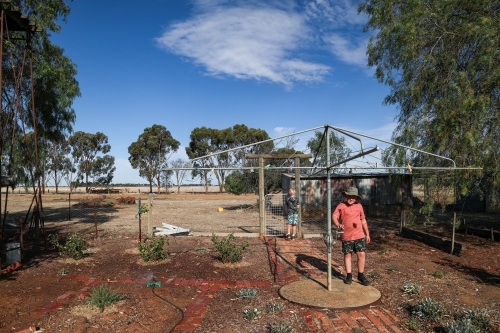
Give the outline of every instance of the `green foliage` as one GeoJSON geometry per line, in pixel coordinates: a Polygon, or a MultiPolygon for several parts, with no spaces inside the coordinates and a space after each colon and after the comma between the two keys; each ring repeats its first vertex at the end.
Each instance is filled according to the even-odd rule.
{"type": "Polygon", "coordinates": [[[108,155],[100,156],[98,154],[106,154],[110,151],[111,147],[108,142],[108,138],[104,133],[100,132],[94,134],[78,131],[69,137],[68,142],[72,149],[72,155],[77,167],[79,178],[84,178],[84,180],[86,191],[88,194],[92,182],[90,182],[89,178],[97,183],[104,184],[109,184],[113,178],[113,174],[116,169],[114,166],[114,157],[108,155]]]}
{"type": "Polygon", "coordinates": [[[97,306],[102,313],[106,306],[113,304],[123,299],[126,296],[119,294],[115,291],[110,289],[107,284],[103,284],[99,286],[92,288],[89,298],[88,304],[90,305],[97,306]]]}
{"type": "Polygon", "coordinates": [[[256,318],[260,317],[261,311],[260,312],[257,308],[254,308],[250,309],[246,309],[243,311],[244,315],[245,316],[243,316],[245,320],[249,320],[258,319],[256,318]]]}
{"type": "Polygon", "coordinates": [[[446,324],[444,328],[445,333],[480,333],[481,331],[476,328],[471,322],[470,320],[464,319],[458,319],[446,324]]]}
{"type": "Polygon", "coordinates": [[[419,285],[414,283],[407,283],[409,284],[405,284],[402,288],[403,293],[406,294],[419,295],[422,289],[423,288],[419,285]]]}
{"type": "MultiPolygon", "coordinates": [[[[323,138],[324,132],[316,131],[311,139],[308,139],[307,146],[313,154],[316,161],[316,166],[327,166],[326,134],[323,138]]],[[[345,139],[337,134],[338,133],[330,129],[330,165],[331,165],[344,160],[351,154],[351,150],[346,146],[345,139]]]]}
{"type": "MultiPolygon", "coordinates": [[[[186,153],[190,159],[201,157],[214,153],[236,148],[269,139],[267,132],[260,129],[248,128],[245,124],[240,124],[224,129],[215,129],[204,127],[200,127],[193,129],[190,135],[190,140],[189,147],[186,147],[186,153]]],[[[268,153],[272,151],[274,144],[270,141],[262,144],[233,150],[230,152],[220,154],[216,154],[209,158],[197,160],[195,166],[206,168],[221,168],[239,165],[247,166],[250,162],[245,159],[246,154],[268,153]]],[[[220,192],[222,192],[229,172],[228,170],[219,169],[213,171],[219,185],[220,192]]],[[[208,175],[211,170],[193,170],[192,177],[200,177],[207,186],[208,183],[208,175]]],[[[237,177],[232,179],[230,188],[235,190],[236,192],[241,191],[235,184],[237,177]]]]}
{"type": "Polygon", "coordinates": [[[237,295],[238,298],[243,299],[254,299],[258,297],[258,290],[255,288],[250,287],[248,288],[244,288],[239,290],[236,295],[237,295]]]}
{"type": "Polygon", "coordinates": [[[444,307],[438,302],[432,299],[427,297],[415,304],[412,309],[412,316],[418,317],[418,318],[435,320],[439,319],[445,315],[446,311],[444,307]]]}
{"type": "Polygon", "coordinates": [[[396,265],[391,265],[389,268],[389,273],[391,274],[396,272],[399,271],[399,267],[396,265]]]}
{"type": "Polygon", "coordinates": [[[174,139],[169,131],[162,125],[155,124],[151,127],[144,128],[143,133],[139,135],[138,139],[128,147],[129,157],[129,161],[132,167],[139,170],[139,176],[145,178],[150,185],[151,191],[154,183],[158,188],[158,192],[160,192],[161,182],[161,170],[167,165],[168,157],[172,153],[177,151],[181,143],[174,139]]]}
{"type": "Polygon", "coordinates": [[[139,243],[139,249],[141,258],[146,262],[153,261],[164,260],[167,256],[167,252],[164,248],[165,244],[168,245],[168,238],[161,236],[159,237],[154,237],[150,240],[143,242],[139,243]]]}
{"type": "Polygon", "coordinates": [[[292,327],[287,323],[282,321],[282,322],[271,324],[269,325],[268,329],[268,333],[294,333],[294,331],[292,327]]]}
{"type": "Polygon", "coordinates": [[[267,312],[269,313],[273,313],[282,312],[284,309],[284,305],[281,303],[272,303],[267,306],[267,312]]]}
{"type": "Polygon", "coordinates": [[[416,216],[413,210],[408,210],[407,212],[406,210],[405,221],[407,226],[413,226],[415,224],[416,220],[416,216]]]}
{"type": "Polygon", "coordinates": [[[490,320],[490,317],[487,310],[481,309],[474,309],[472,310],[465,310],[461,316],[462,320],[470,321],[472,325],[476,328],[481,332],[493,332],[493,326],[490,320]]]}
{"type": "Polygon", "coordinates": [[[437,172],[429,176],[434,180],[433,187],[452,188],[457,185],[457,195],[483,191],[478,181],[483,185],[498,184],[500,167],[498,160],[500,149],[498,145],[500,137],[500,92],[498,83],[500,72],[500,50],[495,46],[500,44],[500,18],[497,0],[464,1],[460,0],[438,1],[424,1],[364,0],[358,8],[361,13],[368,15],[368,21],[364,30],[374,34],[367,48],[369,66],[374,66],[377,80],[390,86],[391,92],[385,99],[385,104],[395,104],[400,111],[392,138],[394,142],[443,156],[447,159],[406,150],[395,145],[384,151],[383,160],[386,165],[403,166],[408,164],[452,167],[452,158],[458,167],[482,166],[483,172],[459,171],[447,173],[437,172]]]}
{"type": "Polygon", "coordinates": [[[415,331],[419,330],[421,325],[417,317],[411,316],[410,317],[407,325],[409,330],[415,331]]]}
{"type": "Polygon", "coordinates": [[[448,273],[447,271],[443,270],[436,270],[434,271],[433,271],[432,275],[435,277],[440,279],[445,277],[448,273]]]}
{"type": "Polygon", "coordinates": [[[431,217],[434,210],[434,205],[435,203],[433,198],[427,198],[425,201],[424,205],[420,208],[419,212],[423,215],[425,219],[425,223],[424,224],[428,223],[431,221],[431,217]]]}
{"type": "Polygon", "coordinates": [[[49,242],[58,250],[61,255],[67,256],[73,259],[77,260],[81,259],[84,255],[84,251],[86,247],[86,242],[84,238],[77,233],[71,233],[67,238],[63,245],[61,244],[56,234],[49,235],[49,242]]]}
{"type": "Polygon", "coordinates": [[[380,250],[380,254],[384,255],[389,253],[390,251],[390,249],[388,248],[384,248],[380,250]]]}
{"type": "Polygon", "coordinates": [[[66,268],[62,268],[58,271],[58,275],[59,275],[63,276],[68,274],[69,272],[66,268]]]}
{"type": "Polygon", "coordinates": [[[381,274],[377,272],[372,272],[370,275],[370,276],[372,279],[373,280],[377,280],[381,278],[381,274]]]}
{"type": "Polygon", "coordinates": [[[241,261],[243,257],[243,252],[248,248],[248,244],[245,240],[241,245],[236,244],[234,235],[231,232],[226,238],[220,239],[213,233],[211,239],[215,246],[215,250],[219,253],[220,259],[223,263],[233,263],[241,261]]]}

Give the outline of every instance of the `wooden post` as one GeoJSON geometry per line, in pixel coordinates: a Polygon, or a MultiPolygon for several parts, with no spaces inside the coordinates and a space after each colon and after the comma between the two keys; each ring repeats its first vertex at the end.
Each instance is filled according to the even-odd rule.
{"type": "Polygon", "coordinates": [[[71,220],[71,188],[70,186],[69,201],[68,220],[71,220]]]}
{"type": "Polygon", "coordinates": [[[456,213],[454,213],[453,225],[452,230],[451,249],[451,252],[449,253],[453,254],[454,250],[455,237],[455,233],[456,217],[456,213]]]}
{"type": "Polygon", "coordinates": [[[143,242],[142,241],[142,237],[141,224],[141,198],[138,198],[138,208],[139,224],[139,243],[143,242]]]}
{"type": "Polygon", "coordinates": [[[96,204],[94,201],[94,214],[95,230],[96,239],[98,239],[98,235],[97,218],[97,213],[96,204]]]}
{"type": "Polygon", "coordinates": [[[148,197],[148,237],[151,238],[153,237],[152,224],[152,198],[151,192],[148,197]]]}
{"type": "Polygon", "coordinates": [[[264,186],[264,159],[263,157],[259,157],[258,162],[259,160],[259,220],[260,232],[260,236],[264,236],[265,234],[265,207],[264,186]]]}
{"type": "Polygon", "coordinates": [[[302,238],[301,222],[301,218],[302,214],[301,213],[303,205],[302,204],[300,180],[300,169],[298,168],[300,165],[300,159],[299,157],[295,157],[294,163],[296,168],[295,171],[295,187],[297,199],[298,199],[300,204],[300,208],[298,210],[298,216],[297,237],[302,238]]]}

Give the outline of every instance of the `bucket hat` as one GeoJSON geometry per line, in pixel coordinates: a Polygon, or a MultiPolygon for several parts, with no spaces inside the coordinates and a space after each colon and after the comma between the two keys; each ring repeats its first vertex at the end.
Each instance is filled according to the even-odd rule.
{"type": "Polygon", "coordinates": [[[350,187],[345,191],[341,193],[345,196],[356,196],[360,201],[362,198],[358,193],[358,189],[355,187],[350,187]]]}

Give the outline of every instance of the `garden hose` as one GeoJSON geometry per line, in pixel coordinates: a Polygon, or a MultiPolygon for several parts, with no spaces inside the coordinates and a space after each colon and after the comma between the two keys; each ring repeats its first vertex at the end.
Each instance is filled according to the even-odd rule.
{"type": "Polygon", "coordinates": [[[151,284],[152,292],[155,296],[173,306],[181,312],[181,318],[172,328],[169,332],[170,333],[174,332],[173,331],[180,323],[184,318],[184,312],[180,307],[166,299],[162,297],[155,293],[154,289],[157,284],[156,283],[155,279],[153,279],[153,283],[151,284]]]}

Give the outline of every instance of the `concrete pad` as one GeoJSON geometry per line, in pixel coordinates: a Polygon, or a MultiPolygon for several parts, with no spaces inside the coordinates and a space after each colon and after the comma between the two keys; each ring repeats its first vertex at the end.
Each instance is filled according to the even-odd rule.
{"type": "Polygon", "coordinates": [[[381,298],[381,294],[376,288],[369,286],[364,286],[354,280],[351,285],[344,284],[343,280],[337,279],[332,279],[332,290],[328,292],[327,285],[327,278],[321,280],[305,279],[290,283],[280,288],[279,292],[282,297],[294,303],[320,308],[345,309],[349,309],[366,307],[378,302],[381,298]]]}

